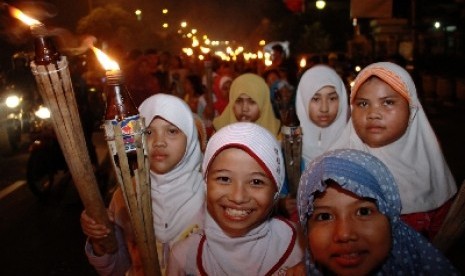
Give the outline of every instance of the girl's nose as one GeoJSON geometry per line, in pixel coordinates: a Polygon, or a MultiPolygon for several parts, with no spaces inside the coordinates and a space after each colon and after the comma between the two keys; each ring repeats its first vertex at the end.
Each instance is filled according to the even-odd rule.
{"type": "Polygon", "coordinates": [[[358,236],[356,230],[357,226],[356,222],[353,221],[348,218],[339,218],[336,223],[334,231],[334,237],[333,237],[335,242],[346,242],[353,241],[357,240],[358,236]]]}
{"type": "Polygon", "coordinates": [[[152,142],[152,146],[155,147],[162,147],[166,146],[166,144],[165,140],[164,140],[162,135],[152,133],[154,134],[151,134],[155,136],[152,142]]]}
{"type": "Polygon", "coordinates": [[[381,114],[378,109],[377,107],[369,107],[368,110],[368,118],[371,119],[379,119],[381,118],[381,114]]]}
{"type": "Polygon", "coordinates": [[[322,100],[320,106],[320,112],[325,113],[329,111],[329,105],[327,101],[326,100],[322,100]]]}
{"type": "Polygon", "coordinates": [[[243,184],[238,183],[234,183],[231,185],[231,189],[229,199],[234,202],[234,203],[239,204],[246,202],[247,202],[248,196],[247,190],[244,186],[243,184]]]}

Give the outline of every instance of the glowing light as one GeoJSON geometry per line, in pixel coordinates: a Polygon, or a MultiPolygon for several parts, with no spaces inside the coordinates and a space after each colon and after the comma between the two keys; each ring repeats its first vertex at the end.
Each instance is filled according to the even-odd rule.
{"type": "Polygon", "coordinates": [[[167,23],[163,23],[162,27],[166,29],[167,28],[169,27],[169,24],[167,23]]]}
{"type": "Polygon", "coordinates": [[[164,14],[167,14],[168,12],[168,8],[167,10],[166,8],[162,10],[163,15],[164,14]]]}
{"type": "Polygon", "coordinates": [[[204,47],[201,46],[200,49],[203,54],[208,54],[209,53],[211,49],[210,48],[204,47]]]}
{"type": "Polygon", "coordinates": [[[113,60],[101,50],[95,47],[91,47],[94,52],[101,65],[102,65],[104,69],[108,71],[111,70],[120,70],[120,68],[117,62],[113,60]]]}
{"type": "Polygon", "coordinates": [[[438,29],[441,27],[441,23],[439,21],[435,21],[437,22],[434,22],[434,26],[437,30],[438,29]]]}
{"type": "Polygon", "coordinates": [[[259,42],[259,46],[265,46],[266,45],[266,41],[264,40],[260,40],[259,42]]]}
{"type": "Polygon", "coordinates": [[[48,108],[41,105],[39,108],[34,114],[38,117],[42,119],[47,119],[51,117],[51,113],[49,109],[48,108]]]}
{"type": "Polygon", "coordinates": [[[316,4],[316,8],[321,10],[325,8],[326,4],[326,2],[322,0],[318,0],[317,2],[316,0],[315,6],[316,4]]]}
{"type": "Polygon", "coordinates": [[[302,57],[300,61],[299,65],[301,68],[305,68],[306,66],[306,61],[305,57],[302,57]]]}
{"type": "Polygon", "coordinates": [[[18,96],[14,95],[6,98],[5,103],[7,107],[11,108],[15,108],[20,104],[21,100],[18,96]]]}
{"type": "Polygon", "coordinates": [[[30,26],[37,25],[41,25],[43,24],[39,21],[30,17],[25,14],[20,10],[9,5],[8,7],[9,7],[10,14],[14,17],[18,19],[24,23],[30,26]]]}
{"type": "Polygon", "coordinates": [[[193,54],[193,50],[190,48],[183,48],[182,51],[188,56],[192,56],[193,54]]]}
{"type": "Polygon", "coordinates": [[[182,28],[186,28],[187,26],[187,22],[184,21],[180,23],[180,25],[182,28]]]}

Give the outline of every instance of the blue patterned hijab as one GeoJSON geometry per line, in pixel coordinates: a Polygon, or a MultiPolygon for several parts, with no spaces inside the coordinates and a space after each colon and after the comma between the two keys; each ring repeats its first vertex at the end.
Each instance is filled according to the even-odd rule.
{"type": "MultiPolygon", "coordinates": [[[[339,184],[342,188],[359,196],[375,199],[378,210],[390,220],[392,239],[392,247],[389,255],[385,262],[375,274],[380,275],[453,275],[458,273],[448,260],[421,235],[400,220],[401,204],[399,193],[394,178],[386,166],[377,158],[367,153],[358,150],[348,149],[338,149],[321,155],[308,165],[301,177],[297,200],[300,221],[307,234],[307,217],[313,213],[313,205],[315,193],[324,191],[327,187],[326,180],[330,179],[339,184]]],[[[307,270],[307,275],[322,275],[316,266],[309,251],[307,250],[306,262],[307,270]]]]}

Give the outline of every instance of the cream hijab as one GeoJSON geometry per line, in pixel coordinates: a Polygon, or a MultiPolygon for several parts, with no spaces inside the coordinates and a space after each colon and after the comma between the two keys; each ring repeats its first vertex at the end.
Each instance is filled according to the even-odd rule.
{"type": "Polygon", "coordinates": [[[233,109],[234,104],[237,99],[243,93],[249,96],[258,104],[260,112],[260,117],[255,123],[265,128],[277,137],[280,129],[280,122],[274,115],[271,103],[269,88],[263,78],[253,73],[246,73],[234,79],[231,85],[228,104],[220,116],[216,117],[212,123],[217,131],[223,127],[231,123],[237,122],[233,109]]]}
{"type": "Polygon", "coordinates": [[[330,148],[349,148],[362,150],[371,153],[385,163],[394,176],[399,189],[402,205],[402,214],[406,214],[429,211],[438,208],[454,195],[457,189],[456,183],[444,158],[437,139],[417,96],[416,88],[412,79],[407,71],[394,63],[386,62],[378,62],[370,65],[360,72],[355,81],[351,94],[351,102],[361,86],[370,76],[376,76],[386,82],[396,91],[408,100],[411,110],[409,125],[404,135],[395,142],[380,148],[370,148],[359,138],[355,130],[351,119],[337,142],[330,148]]]}
{"type": "Polygon", "coordinates": [[[296,112],[299,119],[303,134],[302,157],[308,163],[328,149],[337,139],[346,125],[349,116],[348,109],[348,98],[346,89],[342,80],[335,70],[328,66],[324,65],[316,65],[305,72],[301,78],[297,89],[296,100],[296,112]],[[339,97],[339,106],[337,115],[335,120],[329,127],[322,128],[314,124],[309,117],[309,103],[316,93],[325,86],[330,86],[334,87],[339,97]]]}
{"type": "Polygon", "coordinates": [[[204,183],[200,170],[202,159],[196,128],[191,110],[183,100],[175,96],[164,94],[157,94],[146,99],[139,108],[141,116],[145,117],[147,125],[156,117],[158,116],[168,121],[179,128],[187,137],[187,143],[184,156],[178,164],[169,172],[163,175],[150,172],[151,182],[152,210],[154,218],[154,226],[157,240],[163,243],[171,242],[177,237],[192,223],[192,219],[203,209],[203,204],[205,196],[204,183]]]}

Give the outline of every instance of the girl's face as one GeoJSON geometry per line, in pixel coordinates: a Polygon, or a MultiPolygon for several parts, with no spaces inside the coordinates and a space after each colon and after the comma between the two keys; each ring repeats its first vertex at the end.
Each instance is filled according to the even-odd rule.
{"type": "Polygon", "coordinates": [[[312,122],[318,126],[322,128],[328,127],[333,123],[336,118],[338,113],[339,103],[339,97],[334,87],[330,86],[325,86],[316,92],[310,100],[308,109],[309,111],[309,117],[312,122]]]}
{"type": "Polygon", "coordinates": [[[373,148],[383,147],[398,140],[406,131],[408,126],[410,113],[408,101],[398,93],[390,86],[379,78],[374,77],[369,79],[361,86],[354,99],[352,105],[352,119],[354,128],[357,134],[364,143],[373,148]]]}
{"type": "Polygon", "coordinates": [[[172,170],[181,160],[185,154],[187,143],[187,137],[180,129],[167,121],[159,117],[155,117],[152,121],[147,129],[147,142],[149,149],[150,170],[157,174],[164,174],[172,170]]]}
{"type": "Polygon", "coordinates": [[[378,211],[376,204],[372,201],[365,198],[361,198],[337,185],[330,185],[325,191],[314,199],[314,211],[307,221],[308,234],[307,235],[310,251],[316,263],[338,275],[367,275],[374,271],[388,256],[391,246],[391,228],[387,217],[378,211]]]}
{"type": "Polygon", "coordinates": [[[274,202],[273,199],[277,189],[273,181],[255,159],[243,150],[236,148],[229,148],[220,152],[211,163],[207,175],[207,208],[209,213],[227,235],[231,237],[236,237],[243,236],[266,220],[271,211],[274,202]]]}
{"type": "Polygon", "coordinates": [[[246,94],[242,93],[236,100],[234,103],[233,110],[234,113],[237,121],[242,122],[253,122],[257,121],[260,117],[260,110],[258,104],[250,97],[246,94]]]}

